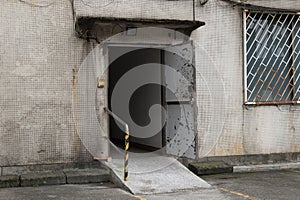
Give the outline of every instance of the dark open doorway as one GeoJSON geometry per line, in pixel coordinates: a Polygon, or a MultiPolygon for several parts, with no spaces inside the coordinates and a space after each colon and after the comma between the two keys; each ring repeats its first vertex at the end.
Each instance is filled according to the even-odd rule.
{"type": "MultiPolygon", "coordinates": [[[[162,48],[156,48],[113,46],[108,46],[109,64],[108,99],[109,103],[108,105],[111,110],[129,125],[131,134],[130,140],[131,146],[150,151],[160,149],[163,154],[196,158],[196,142],[195,93],[195,79],[194,50],[192,41],[177,45],[165,46],[162,48]],[[164,109],[161,113],[155,116],[155,120],[158,121],[161,128],[156,131],[150,130],[151,133],[139,130],[134,127],[133,123],[141,127],[151,124],[153,119],[149,115],[150,107],[156,104],[162,105],[164,109]],[[123,90],[117,92],[119,94],[117,99],[111,97],[124,74],[125,76],[133,70],[146,64],[147,66],[147,73],[141,73],[136,77],[132,77],[123,83],[123,90]],[[124,101],[124,96],[129,93],[126,86],[136,83],[141,79],[147,79],[147,77],[156,78],[158,84],[144,84],[139,87],[131,94],[129,103],[124,101]],[[118,109],[113,109],[111,103],[113,99],[115,105],[117,104],[118,109]],[[126,115],[129,109],[130,114],[126,115]],[[130,121],[129,117],[133,120],[130,121]]],[[[112,118],[109,119],[109,135],[112,142],[121,147],[124,147],[124,133],[112,118]]]]}
{"type": "MultiPolygon", "coordinates": [[[[111,104],[112,94],[116,85],[122,76],[134,68],[146,64],[150,67],[152,62],[157,64],[162,63],[161,49],[149,48],[126,47],[122,46],[109,46],[109,79],[108,96],[109,108],[123,120],[128,123],[130,120],[126,119],[126,115],[124,116],[124,109],[128,109],[133,122],[140,126],[147,126],[151,121],[149,114],[149,108],[155,104],[163,105],[163,91],[162,84],[147,84],[140,87],[131,96],[129,105],[125,105],[124,99],[120,98],[114,100],[118,105],[122,105],[122,109],[114,109],[111,104]]],[[[130,139],[131,147],[136,147],[151,151],[159,149],[163,147],[164,130],[161,130],[149,137],[146,135],[150,133],[139,132],[129,123],[131,135],[130,139]]],[[[124,145],[124,133],[117,124],[113,118],[109,118],[109,131],[110,139],[115,145],[120,146],[124,145]]],[[[161,80],[162,78],[162,73],[161,69],[153,68],[149,74],[140,74],[143,76],[151,76],[161,80]]],[[[133,79],[124,84],[129,85],[136,80],[133,79]]],[[[122,92],[126,93],[126,89],[116,96],[122,97],[122,92]]]]}

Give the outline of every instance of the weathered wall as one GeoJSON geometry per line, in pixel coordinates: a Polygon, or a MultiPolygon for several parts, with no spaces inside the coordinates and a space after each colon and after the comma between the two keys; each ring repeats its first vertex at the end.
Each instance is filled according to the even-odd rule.
{"type": "MultiPolygon", "coordinates": [[[[215,0],[211,0],[206,4],[201,6],[197,1],[196,6],[196,19],[204,22],[207,24],[193,33],[192,37],[195,41],[196,47],[197,87],[198,115],[198,153],[199,157],[208,156],[219,156],[286,152],[295,152],[299,151],[299,132],[300,126],[296,123],[300,116],[298,106],[291,106],[289,110],[282,106],[274,106],[244,107],[243,90],[244,90],[243,79],[244,70],[243,63],[243,34],[242,9],[235,4],[231,4],[225,1],[215,0]]],[[[109,17],[153,19],[191,19],[188,13],[192,13],[192,8],[188,7],[178,9],[178,5],[188,5],[190,1],[147,1],[144,8],[139,7],[140,3],[135,1],[126,2],[116,1],[105,6],[100,6],[96,1],[90,1],[89,6],[79,1],[75,1],[75,11],[78,16],[109,17]],[[129,7],[133,5],[137,5],[134,9],[129,7]],[[168,7],[166,10],[160,9],[168,7]]],[[[273,8],[297,9],[299,4],[294,1],[282,1],[271,2],[269,1],[247,1],[249,4],[261,6],[269,6],[273,8]]]]}
{"type": "Polygon", "coordinates": [[[193,1],[191,0],[172,1],[168,0],[106,0],[102,1],[96,0],[74,0],[74,9],[77,17],[100,17],[119,18],[158,19],[166,19],[189,20],[193,20],[193,1]]]}
{"type": "Polygon", "coordinates": [[[273,1],[267,0],[223,0],[226,1],[238,3],[243,3],[254,6],[259,6],[269,8],[281,9],[294,10],[300,10],[300,2],[297,0],[271,0],[273,1]]]}
{"type": "MultiPolygon", "coordinates": [[[[244,71],[243,58],[243,37],[242,12],[241,7],[230,4],[223,1],[211,0],[204,6],[197,9],[197,19],[207,22],[205,26],[194,32],[193,37],[198,44],[197,65],[199,73],[197,78],[198,84],[198,100],[199,114],[198,118],[199,150],[199,156],[219,156],[253,154],[260,154],[294,152],[300,152],[300,108],[298,105],[292,106],[243,106],[243,75],[244,71]],[[202,77],[204,73],[209,76],[204,77],[204,82],[202,77]],[[214,72],[211,68],[217,69],[214,72]],[[203,68],[207,68],[206,72],[203,68]]],[[[282,6],[288,8],[295,6],[300,6],[298,1],[281,1],[260,1],[260,5],[271,6],[271,2],[273,7],[282,6]]],[[[255,1],[248,1],[249,4],[255,1]]]]}
{"type": "MultiPolygon", "coordinates": [[[[0,166],[82,161],[89,160],[89,156],[79,139],[75,127],[72,110],[72,101],[74,86],[74,73],[87,54],[87,42],[75,36],[73,15],[71,2],[67,0],[42,0],[35,4],[30,0],[2,0],[0,4],[1,43],[0,56],[0,110],[0,166]]],[[[211,0],[203,6],[196,4],[196,20],[206,21],[206,26],[195,31],[192,36],[196,44],[197,83],[198,117],[198,151],[199,157],[207,156],[216,156],[286,152],[300,152],[300,106],[275,106],[243,107],[243,54],[242,15],[240,7],[217,0],[211,0]]],[[[99,2],[95,0],[75,0],[75,14],[81,16],[162,19],[192,20],[192,1],[168,1],[108,0],[99,2]]],[[[299,2],[278,0],[273,7],[300,9],[299,2]]],[[[249,0],[248,3],[255,2],[263,6],[269,6],[271,1],[254,1],[249,0]]]]}
{"type": "Polygon", "coordinates": [[[74,35],[72,6],[69,0],[58,1],[54,0],[33,1],[25,0],[1,0],[0,5],[0,34],[1,38],[0,43],[0,95],[0,166],[20,164],[34,164],[83,161],[89,158],[87,153],[81,145],[75,130],[72,114],[72,97],[73,69],[81,63],[86,53],[85,42],[74,35]]]}

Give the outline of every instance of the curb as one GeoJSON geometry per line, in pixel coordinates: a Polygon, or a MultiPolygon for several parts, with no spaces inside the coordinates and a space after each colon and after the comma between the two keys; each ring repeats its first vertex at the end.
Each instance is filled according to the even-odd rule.
{"type": "Polygon", "coordinates": [[[204,175],[208,175],[226,173],[232,173],[233,171],[233,166],[227,164],[223,162],[215,161],[211,161],[213,162],[195,162],[189,163],[188,168],[190,170],[195,174],[199,176],[204,175]]]}
{"type": "Polygon", "coordinates": [[[236,166],[232,166],[227,164],[223,162],[214,162],[209,161],[211,162],[193,162],[189,163],[188,168],[190,170],[195,174],[199,176],[205,175],[209,175],[227,173],[240,173],[257,172],[281,170],[290,169],[300,169],[300,162],[294,163],[284,163],[264,164],[254,165],[236,166]]]}
{"type": "Polygon", "coordinates": [[[69,184],[85,184],[90,183],[109,182],[110,180],[110,174],[108,170],[100,169],[89,169],[87,170],[65,170],[64,172],[66,179],[66,183],[69,184]]]}
{"type": "Polygon", "coordinates": [[[233,169],[233,173],[237,173],[254,172],[271,171],[279,170],[290,169],[300,169],[300,162],[296,163],[289,163],[271,164],[254,165],[244,166],[234,166],[233,169]]]}
{"type": "Polygon", "coordinates": [[[20,176],[20,186],[23,187],[41,186],[44,185],[59,185],[64,184],[66,183],[66,179],[64,173],[62,172],[48,172],[44,173],[38,173],[24,174],[20,176]]]}
{"type": "Polygon", "coordinates": [[[0,188],[14,187],[18,187],[20,184],[20,177],[15,175],[16,176],[10,175],[6,175],[8,176],[0,176],[0,188]]]}
{"type": "Polygon", "coordinates": [[[67,170],[52,171],[44,172],[26,173],[18,175],[10,175],[0,176],[0,188],[17,187],[33,187],[45,185],[51,185],[74,184],[78,184],[97,183],[110,182],[111,176],[109,170],[105,169],[65,169],[67,170]]]}

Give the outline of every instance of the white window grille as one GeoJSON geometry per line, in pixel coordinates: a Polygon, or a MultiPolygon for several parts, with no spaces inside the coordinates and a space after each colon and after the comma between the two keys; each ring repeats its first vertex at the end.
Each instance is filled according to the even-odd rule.
{"type": "Polygon", "coordinates": [[[293,104],[300,103],[300,39],[300,16],[295,14],[285,14],[256,12],[244,11],[244,18],[245,62],[245,100],[246,104],[293,104]]]}

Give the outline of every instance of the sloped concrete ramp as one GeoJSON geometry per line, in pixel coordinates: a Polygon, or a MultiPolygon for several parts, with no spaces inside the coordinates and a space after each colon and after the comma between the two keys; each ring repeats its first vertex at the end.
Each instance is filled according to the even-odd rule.
{"type": "Polygon", "coordinates": [[[211,187],[209,184],[191,172],[183,165],[174,158],[170,157],[162,156],[154,156],[150,157],[134,157],[130,159],[129,164],[129,180],[125,182],[123,179],[123,159],[114,159],[110,162],[106,162],[106,165],[111,169],[126,188],[134,194],[150,194],[167,193],[185,190],[192,190],[211,187]]]}

